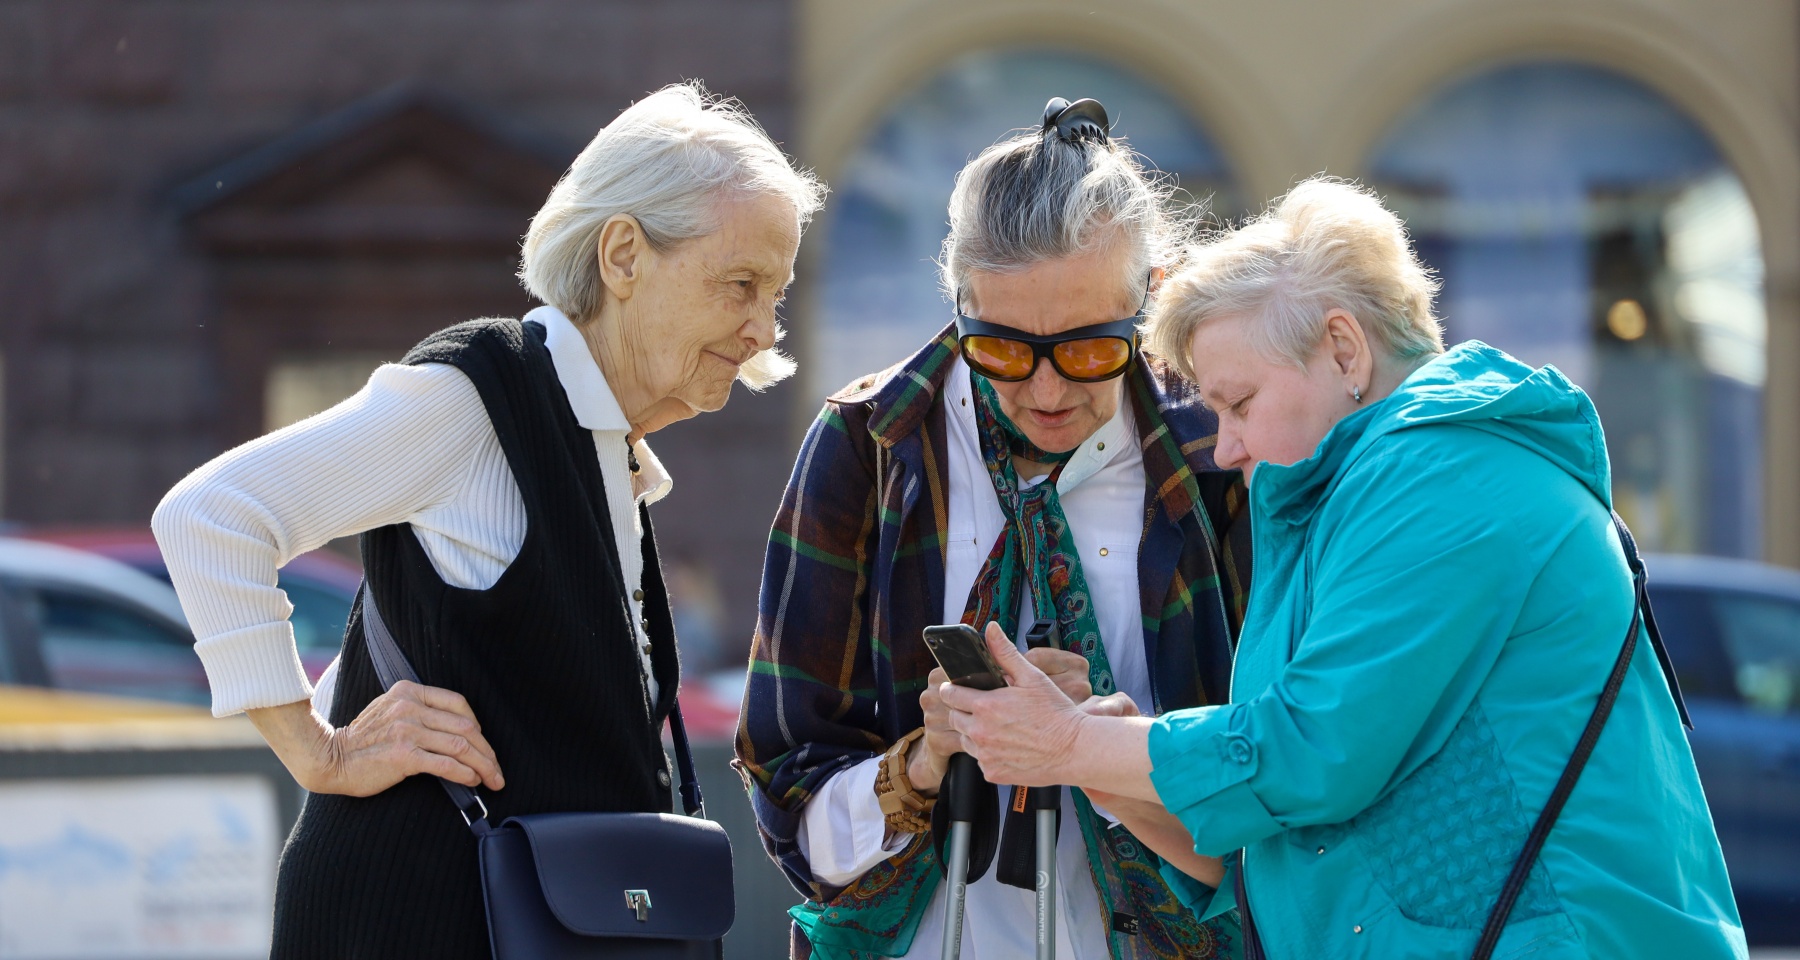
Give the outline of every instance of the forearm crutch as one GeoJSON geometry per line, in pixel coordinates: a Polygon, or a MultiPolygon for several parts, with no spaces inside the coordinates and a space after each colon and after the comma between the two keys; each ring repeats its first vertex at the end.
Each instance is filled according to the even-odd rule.
{"type": "MultiPolygon", "coordinates": [[[[994,787],[983,777],[978,761],[964,752],[951,756],[932,815],[933,840],[945,877],[949,882],[941,956],[946,960],[957,960],[960,954],[967,885],[980,879],[989,868],[1000,845],[1000,810],[994,787]]],[[[1060,810],[1060,787],[1051,787],[1044,799],[1025,802],[1043,804],[1036,818],[1035,848],[1037,868],[1029,886],[1037,890],[1039,958],[1052,958],[1054,950],[1055,858],[1057,820],[1060,810]]],[[[1055,646],[1060,638],[1054,622],[1039,621],[1027,634],[1027,646],[1055,646]]],[[[1032,790],[1034,797],[1044,791],[1032,790]]]]}
{"type": "Polygon", "coordinates": [[[990,837],[985,853],[971,863],[977,823],[985,821],[991,825],[995,803],[992,787],[982,775],[976,760],[965,752],[951,756],[934,813],[934,829],[942,823],[947,826],[947,837],[940,851],[948,887],[941,956],[947,960],[956,960],[960,955],[967,886],[985,874],[995,848],[990,837]],[[983,818],[983,807],[991,814],[983,818]]]}
{"type": "MultiPolygon", "coordinates": [[[[1036,956],[1037,960],[1055,960],[1056,852],[1062,791],[1060,785],[1029,789],[1026,798],[1027,807],[1034,812],[1035,832],[1036,956]]],[[[1060,633],[1054,621],[1038,620],[1026,634],[1027,649],[1060,647],[1060,633]]]]}

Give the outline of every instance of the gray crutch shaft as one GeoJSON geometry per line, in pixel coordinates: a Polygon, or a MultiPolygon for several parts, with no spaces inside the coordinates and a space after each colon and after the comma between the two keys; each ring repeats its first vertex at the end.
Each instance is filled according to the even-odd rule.
{"type": "Polygon", "coordinates": [[[1036,810],[1036,905],[1037,913],[1036,936],[1036,960],[1055,960],[1055,942],[1057,811],[1053,809],[1036,810]]]}
{"type": "Polygon", "coordinates": [[[950,826],[947,848],[947,879],[950,885],[947,893],[946,910],[941,955],[946,960],[957,960],[960,954],[967,883],[966,879],[973,823],[966,821],[953,821],[950,826]]]}

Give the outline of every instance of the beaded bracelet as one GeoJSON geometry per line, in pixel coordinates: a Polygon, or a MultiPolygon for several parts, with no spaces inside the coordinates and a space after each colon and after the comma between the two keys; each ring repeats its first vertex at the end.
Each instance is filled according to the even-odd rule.
{"type": "Polygon", "coordinates": [[[907,776],[907,756],[913,743],[924,735],[924,729],[920,728],[908,734],[889,748],[883,756],[874,788],[888,828],[896,833],[919,834],[931,831],[930,814],[935,804],[935,798],[927,798],[918,793],[907,776]]]}

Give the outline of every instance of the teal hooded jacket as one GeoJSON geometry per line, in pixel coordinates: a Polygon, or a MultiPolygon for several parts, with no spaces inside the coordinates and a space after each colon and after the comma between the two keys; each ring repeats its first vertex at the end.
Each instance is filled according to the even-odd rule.
{"type": "MultiPolygon", "coordinates": [[[[1590,399],[1552,367],[1535,371],[1491,346],[1469,341],[1421,366],[1390,396],[1337,423],[1309,460],[1256,468],[1251,485],[1255,577],[1228,705],[1175,711],[1158,718],[1148,738],[1155,787],[1205,855],[1242,849],[1246,892],[1270,960],[1466,958],[1526,837],[1569,757],[1623,644],[1635,607],[1630,575],[1610,519],[1610,475],[1601,426],[1590,399]]],[[[1495,958],[1722,958],[1746,956],[1745,940],[1709,812],[1670,692],[1647,641],[1641,640],[1615,708],[1512,913],[1495,958]]],[[[1232,907],[1232,877],[1219,893],[1177,875],[1185,900],[1208,916],[1232,907]]]]}

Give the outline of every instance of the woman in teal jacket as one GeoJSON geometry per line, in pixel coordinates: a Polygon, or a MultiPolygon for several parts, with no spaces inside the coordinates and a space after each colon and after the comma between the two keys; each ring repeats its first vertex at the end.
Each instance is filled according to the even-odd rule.
{"type": "MultiPolygon", "coordinates": [[[[1243,851],[1243,882],[1266,953],[1272,959],[1466,957],[1593,709],[1634,617],[1633,583],[1610,517],[1610,472],[1600,424],[1590,399],[1553,368],[1535,370],[1478,341],[1444,351],[1430,302],[1436,286],[1414,256],[1398,220],[1363,189],[1319,179],[1303,184],[1254,222],[1212,238],[1167,285],[1149,329],[1150,347],[1177,360],[1221,418],[1216,462],[1249,472],[1256,578],[1235,664],[1231,704],[1143,716],[1116,696],[1075,709],[991,627],[988,640],[1013,685],[1003,691],[944,690],[965,745],[993,782],[1080,786],[1156,850],[1192,906],[1210,915],[1234,904],[1234,876],[1216,891],[1178,872],[1203,873],[1198,857],[1243,851]]],[[[1649,644],[1640,643],[1598,744],[1514,906],[1494,957],[1712,958],[1745,956],[1744,939],[1719,847],[1673,699],[1649,644]]]]}

